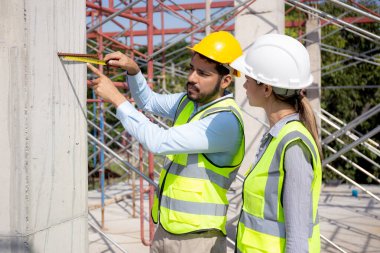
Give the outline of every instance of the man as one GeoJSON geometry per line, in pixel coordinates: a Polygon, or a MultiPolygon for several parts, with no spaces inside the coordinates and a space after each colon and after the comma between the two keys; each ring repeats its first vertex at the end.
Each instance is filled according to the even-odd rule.
{"type": "Polygon", "coordinates": [[[235,38],[227,32],[216,32],[209,35],[191,49],[194,53],[191,61],[186,88],[186,92],[168,95],[155,94],[148,86],[137,65],[133,60],[118,52],[107,55],[104,59],[109,65],[124,68],[128,74],[128,82],[133,98],[141,109],[174,120],[173,128],[162,129],[136,110],[113,85],[111,81],[90,64],[89,68],[100,77],[92,82],[97,94],[107,101],[113,103],[117,109],[117,116],[127,131],[149,150],[154,153],[167,155],[164,167],[161,172],[159,185],[152,210],[152,219],[158,226],[150,252],[186,252],[226,252],[226,216],[228,204],[226,193],[235,177],[244,156],[244,140],[243,125],[240,111],[233,98],[225,89],[231,84],[233,73],[238,74],[227,65],[242,54],[241,47],[235,38]]]}

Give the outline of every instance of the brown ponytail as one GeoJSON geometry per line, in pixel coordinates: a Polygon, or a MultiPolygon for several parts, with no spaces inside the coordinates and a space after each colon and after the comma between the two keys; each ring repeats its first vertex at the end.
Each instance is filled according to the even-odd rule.
{"type": "Polygon", "coordinates": [[[322,152],[321,143],[319,138],[317,125],[314,113],[308,100],[303,94],[301,94],[295,99],[297,100],[296,105],[296,109],[298,109],[300,117],[300,121],[304,124],[307,129],[312,135],[317,146],[318,150],[321,160],[323,159],[322,156],[322,152]]]}

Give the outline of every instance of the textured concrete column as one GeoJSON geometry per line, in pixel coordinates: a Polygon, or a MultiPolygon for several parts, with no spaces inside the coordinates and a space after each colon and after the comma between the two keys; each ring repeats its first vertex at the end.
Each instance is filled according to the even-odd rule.
{"type": "Polygon", "coordinates": [[[0,72],[2,90],[0,94],[0,156],[1,166],[0,183],[2,187],[0,193],[0,252],[87,252],[88,245],[87,224],[87,154],[86,123],[78,101],[85,107],[86,87],[86,67],[82,64],[62,64],[57,55],[57,51],[85,53],[86,48],[85,19],[85,2],[74,0],[16,0],[8,1],[2,0],[0,4],[0,72]],[[74,94],[74,88],[79,100],[74,94]]]}
{"type": "Polygon", "coordinates": [[[316,119],[319,130],[321,125],[321,120],[319,116],[321,112],[320,102],[321,90],[321,62],[320,37],[321,39],[320,30],[320,24],[319,19],[311,15],[310,14],[306,23],[306,33],[310,33],[306,37],[307,43],[306,41],[306,46],[310,56],[311,68],[312,74],[314,79],[312,85],[306,91],[307,96],[314,111],[316,116],[316,119]]]}
{"type": "MultiPolygon", "coordinates": [[[[273,0],[269,1],[265,0],[257,0],[246,10],[237,16],[235,23],[235,35],[241,44],[244,51],[260,36],[265,34],[272,33],[283,34],[285,25],[284,10],[284,1],[280,0],[273,0]]],[[[261,138],[267,129],[267,128],[262,122],[267,123],[265,112],[260,108],[250,106],[246,97],[246,90],[242,87],[246,78],[236,78],[235,96],[238,104],[242,109],[243,113],[243,119],[245,124],[246,146],[246,155],[239,173],[242,173],[247,170],[253,161],[255,155],[260,143],[261,138]]],[[[235,5],[240,3],[242,1],[235,1],[235,5]]]]}

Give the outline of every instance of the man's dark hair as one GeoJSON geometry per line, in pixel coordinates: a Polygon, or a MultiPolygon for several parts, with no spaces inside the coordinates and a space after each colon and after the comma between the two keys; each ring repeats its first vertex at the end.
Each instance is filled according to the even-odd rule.
{"type": "Polygon", "coordinates": [[[200,58],[205,60],[210,63],[215,63],[216,65],[216,69],[218,73],[220,76],[224,76],[230,73],[230,70],[224,66],[220,63],[209,58],[197,52],[195,52],[193,56],[194,58],[195,54],[198,54],[200,58]]]}

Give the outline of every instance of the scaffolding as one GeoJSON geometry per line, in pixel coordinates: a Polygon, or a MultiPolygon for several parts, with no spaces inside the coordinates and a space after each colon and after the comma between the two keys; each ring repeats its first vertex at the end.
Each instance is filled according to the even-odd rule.
{"type": "MultiPolygon", "coordinates": [[[[191,1],[137,0],[86,1],[87,11],[87,49],[102,58],[104,54],[116,51],[122,51],[135,58],[138,63],[145,71],[149,87],[168,93],[168,87],[172,88],[176,80],[186,79],[186,69],[191,59],[186,58],[180,62],[173,61],[189,53],[185,47],[173,48],[184,42],[193,45],[208,32],[222,30],[234,32],[234,18],[248,7],[254,8],[255,0],[226,1],[200,1],[195,3],[191,1]]],[[[109,166],[118,166],[123,172],[122,179],[128,178],[132,190],[133,216],[135,216],[135,200],[140,199],[140,216],[141,242],[145,245],[150,245],[154,231],[154,225],[144,209],[142,199],[147,195],[149,199],[149,205],[146,210],[152,208],[153,194],[157,186],[158,170],[162,165],[162,159],[143,149],[122,127],[116,119],[115,110],[108,104],[97,98],[89,90],[87,117],[89,129],[88,136],[90,150],[88,159],[93,169],[89,173],[89,177],[98,174],[101,193],[101,205],[102,221],[99,227],[104,228],[104,212],[106,208],[105,196],[106,192],[105,175],[109,166]],[[149,219],[149,239],[144,237],[144,222],[149,219]],[[134,180],[137,173],[139,180],[134,180]]],[[[380,19],[378,8],[372,9],[352,0],[345,2],[334,0],[327,0],[345,13],[338,16],[317,9],[318,1],[305,1],[285,0],[284,4],[290,7],[285,14],[286,15],[294,11],[316,17],[320,20],[319,30],[326,26],[338,26],[337,30],[321,38],[319,45],[322,51],[347,58],[336,63],[321,67],[322,77],[363,62],[376,66],[380,66],[378,57],[380,36],[356,25],[366,23],[378,23],[380,19]],[[321,42],[342,29],[374,44],[376,48],[363,52],[354,52],[335,47],[321,42]]],[[[376,184],[380,183],[378,177],[344,155],[349,151],[368,162],[378,170],[380,166],[376,161],[380,155],[380,145],[371,138],[380,132],[380,125],[366,133],[360,133],[354,128],[368,120],[379,115],[380,105],[378,104],[350,122],[344,122],[325,110],[321,110],[322,127],[321,128],[323,149],[329,154],[323,161],[323,166],[340,176],[344,180],[357,187],[379,203],[380,197],[335,168],[333,162],[337,159],[341,159],[354,169],[372,178],[376,184]],[[332,141],[342,144],[341,150],[335,150],[331,145],[332,141]]],[[[125,73],[105,69],[117,87],[124,91],[126,97],[130,99],[128,85],[123,79],[125,73]]],[[[294,21],[286,21],[286,26],[300,29],[298,40],[306,42],[308,33],[301,31],[306,22],[304,17],[294,21]]],[[[340,252],[347,251],[322,234],[321,239],[340,252]]],[[[107,240],[126,253],[109,235],[99,230],[98,226],[89,224],[95,229],[102,233],[107,240]]],[[[163,127],[168,127],[165,121],[153,115],[147,115],[154,122],[163,127]]],[[[242,182],[245,178],[239,174],[236,182],[242,182]]],[[[380,86],[376,84],[373,88],[377,90],[380,86]]],[[[236,195],[241,192],[238,185],[236,195]]],[[[330,88],[348,88],[343,86],[330,88]]],[[[265,122],[259,122],[266,127],[265,122]]],[[[233,245],[233,239],[228,241],[233,245]]],[[[321,88],[328,89],[328,85],[321,88]]],[[[258,119],[251,115],[252,119],[258,119]]]]}

